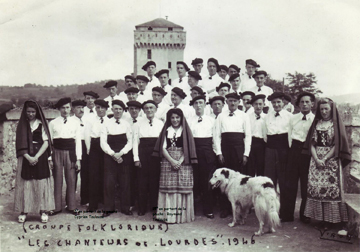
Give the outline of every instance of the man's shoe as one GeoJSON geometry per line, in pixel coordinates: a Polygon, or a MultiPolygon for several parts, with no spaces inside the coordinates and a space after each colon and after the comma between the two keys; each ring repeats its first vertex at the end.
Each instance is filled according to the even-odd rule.
{"type": "Polygon", "coordinates": [[[126,215],[133,215],[133,212],[130,210],[121,210],[121,214],[122,213],[126,215]]]}
{"type": "Polygon", "coordinates": [[[211,214],[206,214],[205,216],[210,219],[214,219],[215,215],[214,217],[214,214],[210,213],[211,214]]]}
{"type": "Polygon", "coordinates": [[[303,222],[305,224],[309,224],[311,222],[311,218],[305,216],[301,216],[303,217],[300,217],[301,222],[303,222]]]}
{"type": "Polygon", "coordinates": [[[58,214],[62,212],[62,210],[56,211],[52,210],[48,212],[49,217],[50,216],[53,216],[58,214]]]}
{"type": "Polygon", "coordinates": [[[71,210],[67,209],[67,212],[72,214],[76,216],[79,215],[79,210],[77,209],[71,210]]]}

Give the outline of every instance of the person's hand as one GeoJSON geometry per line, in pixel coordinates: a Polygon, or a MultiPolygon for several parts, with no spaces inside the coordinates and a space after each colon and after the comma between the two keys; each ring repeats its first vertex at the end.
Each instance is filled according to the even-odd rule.
{"type": "Polygon", "coordinates": [[[316,160],[315,158],[316,166],[319,167],[324,167],[325,165],[325,161],[317,158],[316,160]]]}
{"type": "Polygon", "coordinates": [[[222,154],[218,155],[218,160],[221,165],[223,165],[225,162],[224,158],[222,154]]]}
{"type": "Polygon", "coordinates": [[[81,169],[81,161],[79,160],[77,160],[75,166],[76,172],[79,172],[81,169]]]}
{"type": "Polygon", "coordinates": [[[246,165],[248,161],[248,157],[247,156],[243,156],[243,159],[242,164],[245,165],[246,165]]]}
{"type": "Polygon", "coordinates": [[[31,166],[37,165],[35,164],[38,162],[37,158],[29,156],[27,157],[26,158],[31,166]]]}
{"type": "Polygon", "coordinates": [[[172,167],[176,170],[180,169],[179,168],[179,166],[178,161],[174,160],[173,159],[170,163],[172,167]]]}
{"type": "Polygon", "coordinates": [[[49,168],[52,170],[54,168],[53,161],[52,160],[48,160],[49,164],[49,168]]]}
{"type": "Polygon", "coordinates": [[[119,161],[121,158],[121,157],[120,153],[114,153],[113,156],[112,156],[115,161],[119,163],[119,161]]]}
{"type": "Polygon", "coordinates": [[[135,161],[134,164],[135,166],[141,168],[141,164],[140,161],[135,161]]]}

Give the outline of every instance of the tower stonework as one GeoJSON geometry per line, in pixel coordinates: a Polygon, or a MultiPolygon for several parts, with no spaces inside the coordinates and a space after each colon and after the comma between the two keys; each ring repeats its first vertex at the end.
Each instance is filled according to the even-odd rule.
{"type": "Polygon", "coordinates": [[[134,75],[144,75],[147,73],[141,69],[145,63],[151,60],[157,63],[157,71],[164,69],[169,69],[170,78],[177,78],[176,67],[176,61],[183,61],[184,55],[184,51],[186,44],[186,33],[183,27],[162,18],[158,18],[154,20],[135,26],[136,30],[134,32],[134,75]]]}

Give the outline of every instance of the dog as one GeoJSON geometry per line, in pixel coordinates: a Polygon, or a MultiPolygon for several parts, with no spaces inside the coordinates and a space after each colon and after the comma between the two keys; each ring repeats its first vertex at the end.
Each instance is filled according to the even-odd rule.
{"type": "Polygon", "coordinates": [[[231,203],[232,207],[233,218],[232,222],[227,225],[230,227],[234,227],[238,223],[243,225],[250,209],[254,206],[256,215],[259,222],[259,230],[254,234],[259,236],[264,234],[263,227],[268,226],[270,234],[271,233],[275,232],[275,228],[280,225],[279,211],[280,205],[278,196],[271,179],[263,176],[252,177],[244,175],[227,168],[219,168],[214,172],[212,177],[209,182],[213,189],[216,188],[220,188],[221,192],[225,193],[231,203]]]}

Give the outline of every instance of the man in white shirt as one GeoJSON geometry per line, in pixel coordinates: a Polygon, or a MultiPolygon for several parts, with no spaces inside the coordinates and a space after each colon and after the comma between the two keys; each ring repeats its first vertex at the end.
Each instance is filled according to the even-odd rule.
{"type": "Polygon", "coordinates": [[[203,88],[207,93],[210,98],[217,95],[216,91],[216,87],[220,85],[220,84],[223,80],[217,73],[219,69],[219,65],[217,60],[213,58],[209,58],[207,63],[208,75],[204,77],[201,84],[203,88]]]}
{"type": "Polygon", "coordinates": [[[201,58],[195,58],[194,61],[193,59],[191,64],[193,67],[194,71],[195,71],[201,76],[202,74],[201,73],[203,66],[203,59],[201,58]]]}
{"type": "Polygon", "coordinates": [[[149,79],[145,76],[141,75],[136,76],[137,84],[139,90],[137,100],[138,101],[141,103],[149,99],[151,99],[151,89],[147,89],[148,83],[149,83],[149,79]]]}
{"type": "Polygon", "coordinates": [[[215,119],[217,119],[217,118],[224,108],[225,102],[225,98],[222,96],[215,96],[209,99],[209,104],[211,107],[212,113],[209,115],[215,119]]]}
{"type": "Polygon", "coordinates": [[[266,96],[262,94],[254,96],[250,103],[254,107],[253,112],[249,113],[252,137],[251,149],[246,174],[253,177],[255,176],[264,176],[265,154],[266,142],[266,132],[265,119],[266,115],[263,112],[264,103],[266,96]]]}
{"type": "Polygon", "coordinates": [[[167,112],[170,108],[171,107],[163,102],[164,98],[167,94],[161,87],[154,87],[152,90],[152,97],[157,106],[157,111],[156,109],[155,117],[159,119],[163,122],[167,121],[166,120],[166,114],[167,112]]]}
{"type": "Polygon", "coordinates": [[[55,215],[62,212],[62,196],[63,174],[65,174],[66,187],[67,211],[77,216],[75,194],[76,172],[81,170],[81,158],[82,154],[81,141],[81,130],[77,119],[73,117],[70,117],[71,107],[71,98],[61,98],[54,106],[60,110],[60,116],[56,118],[49,123],[49,129],[50,135],[53,141],[53,165],[54,187],[55,209],[49,212],[49,215],[55,215]]]}
{"type": "Polygon", "coordinates": [[[225,65],[220,65],[219,68],[218,75],[225,81],[229,80],[228,79],[228,67],[225,65]]]}
{"type": "MultiPolygon", "coordinates": [[[[128,88],[133,87],[137,88],[136,78],[130,75],[127,75],[124,77],[125,81],[126,88],[125,91],[128,88]]],[[[124,102],[125,104],[127,100],[127,96],[125,92],[120,92],[119,94],[120,100],[124,102]]]]}
{"type": "Polygon", "coordinates": [[[187,95],[187,96],[183,101],[184,104],[187,105],[188,105],[191,100],[191,98],[190,94],[193,87],[198,87],[199,85],[199,81],[203,79],[202,78],[197,72],[193,71],[189,71],[188,74],[188,85],[184,86],[183,90],[187,95]]]}
{"type": "Polygon", "coordinates": [[[256,82],[256,86],[251,89],[250,91],[254,92],[257,96],[259,94],[263,94],[266,96],[265,100],[264,109],[263,108],[264,113],[268,113],[269,109],[271,104],[268,102],[266,98],[272,94],[273,93],[273,89],[265,85],[267,74],[267,72],[262,70],[260,71],[256,71],[252,78],[254,78],[256,82]]]}
{"type": "Polygon", "coordinates": [[[165,69],[163,69],[161,70],[154,75],[159,79],[161,86],[160,84],[160,88],[162,88],[166,94],[163,98],[162,101],[163,103],[169,105],[167,106],[171,106],[172,105],[171,98],[171,91],[173,87],[168,84],[169,80],[169,70],[165,69]]]}
{"type": "Polygon", "coordinates": [[[230,91],[231,87],[230,84],[229,84],[225,82],[221,82],[219,86],[217,87],[216,88],[216,92],[217,92],[219,96],[225,97],[230,91]]]}
{"type": "Polygon", "coordinates": [[[178,77],[180,77],[173,80],[172,81],[172,87],[178,87],[182,89],[183,87],[188,85],[187,75],[186,75],[189,70],[190,72],[190,69],[185,62],[181,61],[178,61],[177,64],[177,69],[178,77]]]}
{"type": "Polygon", "coordinates": [[[120,193],[121,212],[126,215],[132,215],[130,208],[130,166],[132,162],[131,155],[128,154],[132,148],[133,134],[131,127],[126,121],[121,118],[126,108],[123,102],[119,100],[114,100],[112,103],[112,109],[115,116],[109,119],[102,129],[100,137],[100,145],[105,154],[104,157],[104,212],[102,216],[106,217],[115,211],[115,187],[117,183],[120,188],[118,189],[120,193]]]}
{"type": "Polygon", "coordinates": [[[182,110],[184,117],[188,120],[190,116],[192,111],[189,109],[191,109],[189,105],[185,105],[182,101],[186,98],[187,95],[185,94],[181,88],[180,88],[177,87],[173,88],[171,92],[171,96],[172,102],[174,106],[173,108],[178,108],[182,110]]]}
{"type": "Polygon", "coordinates": [[[213,173],[216,167],[216,156],[213,150],[213,135],[215,120],[211,117],[205,114],[206,99],[204,95],[193,97],[192,102],[195,111],[195,115],[190,118],[188,122],[194,138],[198,162],[198,167],[194,171],[194,191],[201,194],[203,213],[206,217],[212,219],[214,218],[213,209],[213,201],[212,190],[208,187],[209,179],[213,173]]]}
{"type": "Polygon", "coordinates": [[[255,61],[251,59],[247,59],[245,63],[246,63],[246,72],[242,74],[241,78],[242,82],[241,88],[241,92],[252,90],[256,85],[256,83],[253,77],[252,77],[255,73],[256,69],[260,67],[255,61]]]}
{"type": "Polygon", "coordinates": [[[87,91],[83,93],[85,99],[86,105],[84,108],[84,113],[85,117],[91,118],[96,116],[95,109],[95,100],[99,98],[99,95],[96,93],[92,91],[87,91]]]}
{"type": "Polygon", "coordinates": [[[163,127],[164,123],[155,117],[155,114],[157,109],[157,105],[153,100],[149,100],[142,103],[142,108],[146,116],[147,117],[142,117],[134,127],[134,138],[133,142],[134,150],[133,148],[135,166],[137,167],[137,183],[139,192],[138,195],[138,202],[139,208],[138,215],[141,216],[145,214],[148,210],[148,201],[149,203],[150,209],[154,209],[158,204],[159,183],[160,175],[160,160],[152,156],[153,151],[157,140],[163,127]]]}
{"type": "Polygon", "coordinates": [[[304,223],[310,223],[310,218],[305,216],[304,213],[307,197],[307,189],[310,160],[310,155],[302,154],[302,150],[309,130],[313,122],[315,116],[311,111],[315,101],[315,96],[307,91],[298,95],[296,102],[296,106],[300,107],[300,112],[291,116],[290,123],[290,131],[292,142],[289,152],[286,174],[286,187],[285,194],[286,198],[284,207],[287,214],[286,218],[290,221],[294,219],[294,214],[298,185],[298,181],[300,180],[301,201],[300,210],[300,220],[304,223]]]}
{"type": "Polygon", "coordinates": [[[151,91],[153,87],[158,86],[160,86],[160,83],[158,79],[156,77],[155,79],[156,67],[156,63],[153,61],[149,61],[142,67],[142,71],[143,70],[147,72],[146,78],[147,77],[149,81],[148,80],[148,85],[147,90],[150,91],[151,91]]]}
{"type": "Polygon", "coordinates": [[[117,99],[119,100],[122,98],[117,94],[118,90],[117,86],[118,84],[116,81],[112,80],[111,80],[107,82],[106,83],[103,87],[108,91],[109,95],[109,96],[103,99],[106,101],[107,101],[110,107],[111,108],[107,110],[107,115],[110,119],[113,115],[112,114],[111,105],[112,101],[117,99]]]}
{"type": "Polygon", "coordinates": [[[88,122],[85,126],[85,142],[87,150],[89,157],[89,191],[90,195],[88,211],[96,211],[98,208],[98,204],[104,202],[104,153],[102,149],[101,150],[100,139],[102,129],[109,119],[106,115],[109,105],[107,101],[101,99],[95,100],[95,108],[97,115],[95,119],[88,122]]]}
{"type": "Polygon", "coordinates": [[[290,129],[290,122],[291,114],[288,112],[282,109],[283,105],[284,94],[280,92],[275,92],[267,98],[271,102],[273,109],[266,115],[265,122],[267,133],[267,141],[265,153],[265,159],[266,161],[264,171],[264,175],[271,178],[276,188],[277,184],[279,184],[280,192],[280,219],[283,221],[291,221],[287,218],[287,214],[282,206],[286,204],[285,200],[286,180],[286,173],[287,159],[291,137],[289,133],[290,129]]]}
{"type": "Polygon", "coordinates": [[[235,74],[239,74],[240,75],[241,68],[240,68],[236,65],[235,64],[231,64],[228,69],[228,73],[229,77],[235,74]]]}
{"type": "Polygon", "coordinates": [[[244,91],[246,92],[241,93],[241,98],[243,105],[241,107],[243,112],[244,111],[246,113],[252,113],[254,110],[250,102],[255,95],[253,92],[249,91],[244,91]]]}
{"type": "Polygon", "coordinates": [[[229,81],[231,85],[231,89],[230,89],[229,93],[233,93],[240,94],[241,92],[241,87],[240,89],[241,83],[240,75],[237,73],[236,73],[234,74],[229,77],[229,81]]]}

